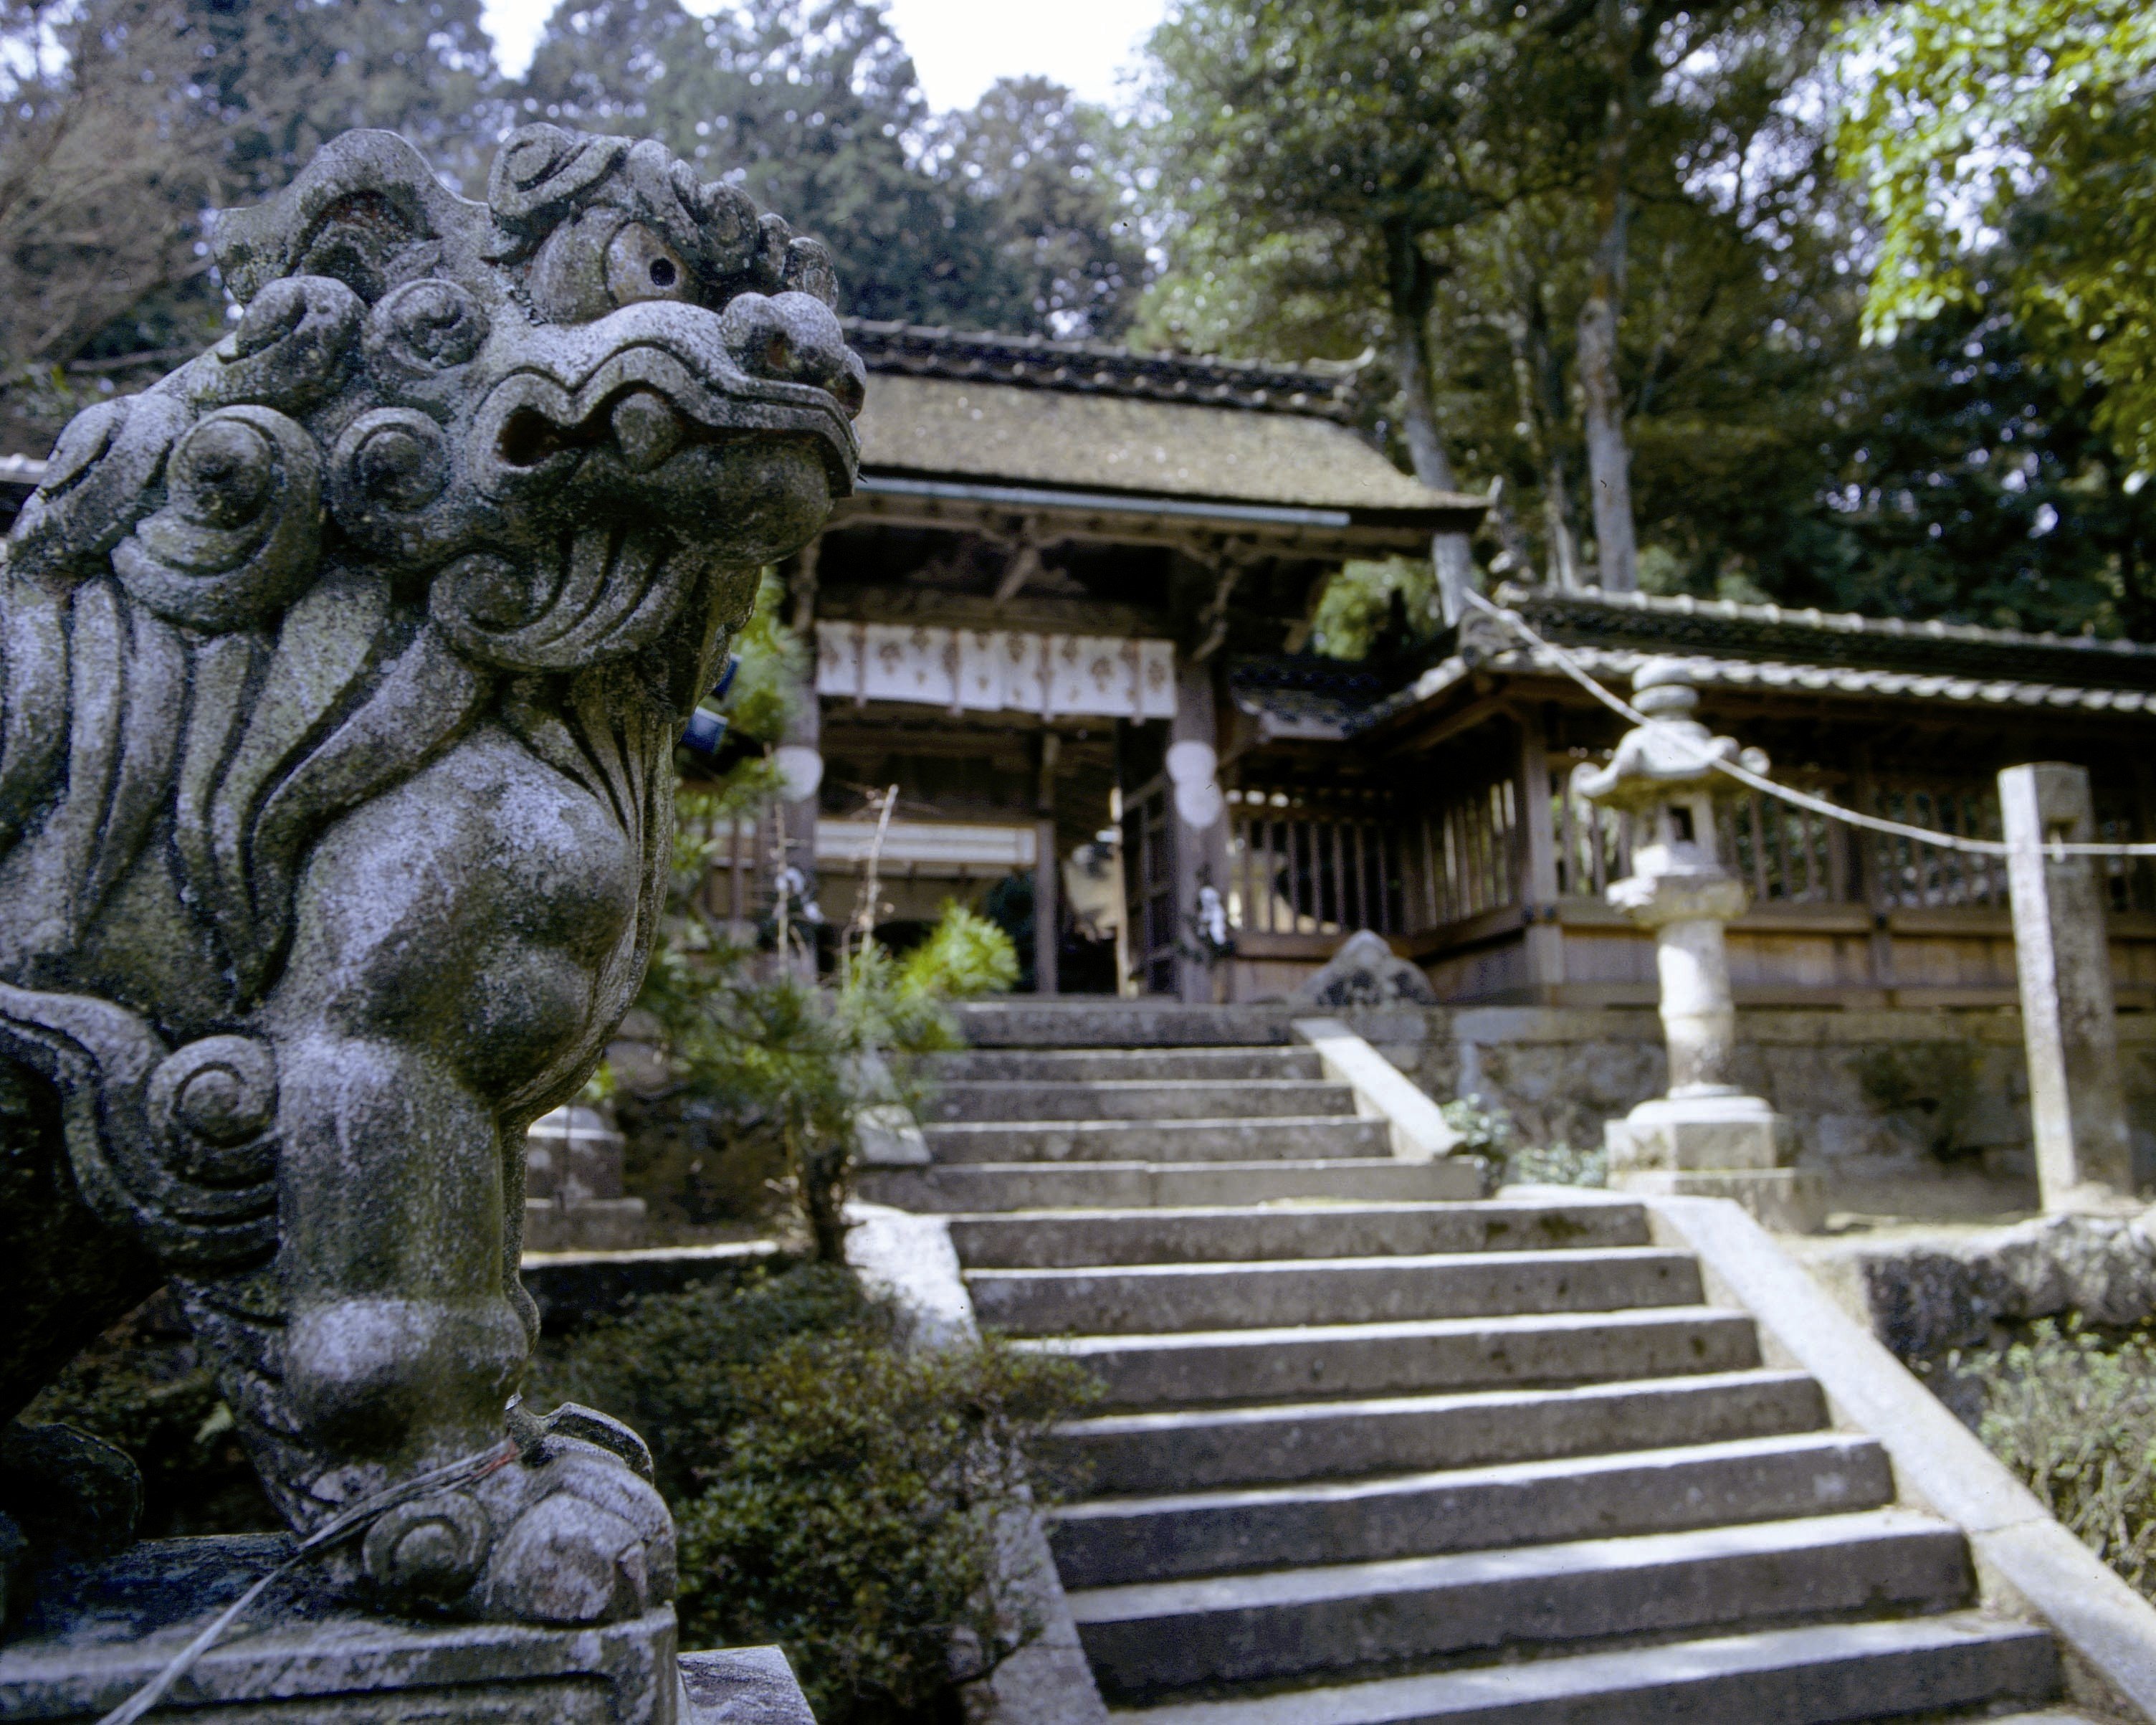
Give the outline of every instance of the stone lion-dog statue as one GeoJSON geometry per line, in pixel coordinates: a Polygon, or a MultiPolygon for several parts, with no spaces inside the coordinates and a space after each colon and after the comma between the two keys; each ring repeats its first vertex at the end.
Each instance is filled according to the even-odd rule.
{"type": "MultiPolygon", "coordinates": [[[[167,1284],[208,1357],[271,1500],[300,1536],[359,1511],[363,1530],[329,1552],[332,1581],[386,1610],[560,1625],[619,1621],[672,1597],[674,1532],[639,1439],[608,1417],[572,1406],[543,1420],[512,1404],[538,1324],[518,1274],[526,1125],[579,1089],[641,981],[671,852],[672,749],[766,564],[807,542],[855,481],[864,368],[843,340],[829,252],[651,142],[576,135],[540,124],[505,141],[480,204],[456,195],[394,134],[338,137],[272,203],[217,221],[213,255],[244,313],[222,342],[141,394],[94,405],[69,425],[0,564],[0,1419],[11,1420],[86,1343],[167,1284]]],[[[38,1552],[131,1537],[131,1464],[80,1434],[13,1424],[0,1449],[0,1569],[19,1582],[38,1552]]]]}

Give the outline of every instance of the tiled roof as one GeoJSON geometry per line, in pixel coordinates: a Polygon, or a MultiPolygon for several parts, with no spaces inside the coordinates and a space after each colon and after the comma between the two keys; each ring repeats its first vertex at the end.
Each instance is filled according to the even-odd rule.
{"type": "MultiPolygon", "coordinates": [[[[1792,672],[1805,667],[1849,667],[1867,671],[1922,673],[1959,682],[2156,690],[2156,646],[2131,641],[2032,633],[1968,626],[1637,594],[1571,593],[1507,585],[1496,595],[1543,635],[1561,644],[1765,662],[1792,672]]],[[[1497,625],[1479,620],[1462,634],[1461,651],[1472,654],[1476,642],[1502,638],[1497,625]]]]}
{"type": "Polygon", "coordinates": [[[1350,427],[1311,416],[1260,413],[1110,394],[1086,395],[977,381],[886,373],[871,376],[858,425],[864,473],[932,476],[979,483],[1044,487],[1383,514],[1430,521],[1480,514],[1486,499],[1431,491],[1399,470],[1350,427]]]}
{"type": "MultiPolygon", "coordinates": [[[[1650,657],[1676,657],[1684,661],[1701,688],[1911,699],[1999,712],[2048,710],[2135,715],[2156,714],[2156,690],[2076,686],[2010,678],[1979,677],[1857,667],[1732,659],[1706,655],[1567,643],[1564,649],[1584,670],[1621,695],[1628,692],[1630,673],[1650,657]]],[[[1407,687],[1357,717],[1352,728],[1360,731],[1437,698],[1479,670],[1513,675],[1564,676],[1555,658],[1544,649],[1507,646],[1453,654],[1427,670],[1407,687]]]]}
{"type": "Polygon", "coordinates": [[[991,383],[1023,388],[1349,420],[1354,415],[1354,367],[1313,362],[1301,366],[1207,356],[1140,353],[1105,344],[850,319],[844,321],[849,341],[871,372],[991,383]]]}

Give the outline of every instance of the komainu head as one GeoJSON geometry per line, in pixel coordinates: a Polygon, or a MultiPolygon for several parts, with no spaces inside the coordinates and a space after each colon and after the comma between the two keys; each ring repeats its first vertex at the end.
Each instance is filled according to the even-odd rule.
{"type": "Polygon", "coordinates": [[[703,183],[656,142],[583,136],[542,125],[511,135],[495,161],[484,206],[453,195],[396,135],[362,131],[338,138],[271,204],[224,215],[216,227],[216,258],[245,315],[223,342],[144,394],[91,409],[67,428],[44,491],[23,513],[11,552],[17,574],[60,586],[112,566],[136,602],[182,628],[220,631],[262,626],[296,599],[326,561],[386,571],[473,661],[511,672],[566,671],[639,651],[671,629],[708,568],[748,569],[803,543],[853,483],[864,372],[839,333],[829,253],[724,183],[703,183]]]}

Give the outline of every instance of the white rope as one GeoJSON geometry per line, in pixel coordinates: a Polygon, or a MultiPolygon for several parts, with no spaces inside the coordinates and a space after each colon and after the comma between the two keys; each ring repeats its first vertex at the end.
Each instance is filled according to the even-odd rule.
{"type": "MultiPolygon", "coordinates": [[[[1640,712],[1599,682],[1567,651],[1542,636],[1518,614],[1469,589],[1463,595],[1471,605],[1497,620],[1554,661],[1559,668],[1599,701],[1636,726],[1652,728],[1680,747],[1693,753],[1700,761],[1755,790],[1826,817],[1865,829],[1944,848],[1998,857],[2010,857],[2014,847],[2003,842],[1969,837],[1867,815],[1787,785],[1706,749],[1682,729],[1640,712]]],[[[2070,842],[2053,841],[2041,847],[2056,858],[2073,856],[2138,857],[2156,857],[2156,843],[2070,842]]]]}

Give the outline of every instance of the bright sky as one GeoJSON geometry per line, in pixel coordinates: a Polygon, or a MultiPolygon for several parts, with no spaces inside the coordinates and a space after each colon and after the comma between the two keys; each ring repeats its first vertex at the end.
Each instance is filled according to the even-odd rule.
{"type": "MultiPolygon", "coordinates": [[[[1086,0],[1079,6],[1043,0],[888,0],[891,25],[911,53],[924,92],[936,110],[970,106],[998,77],[1034,74],[1053,77],[1086,100],[1117,102],[1117,75],[1136,59],[1139,46],[1163,16],[1168,0],[1086,0]]],[[[483,16],[504,70],[515,76],[524,71],[555,0],[484,0],[483,16]]],[[[724,0],[685,0],[692,12],[711,12],[724,0]]]]}

